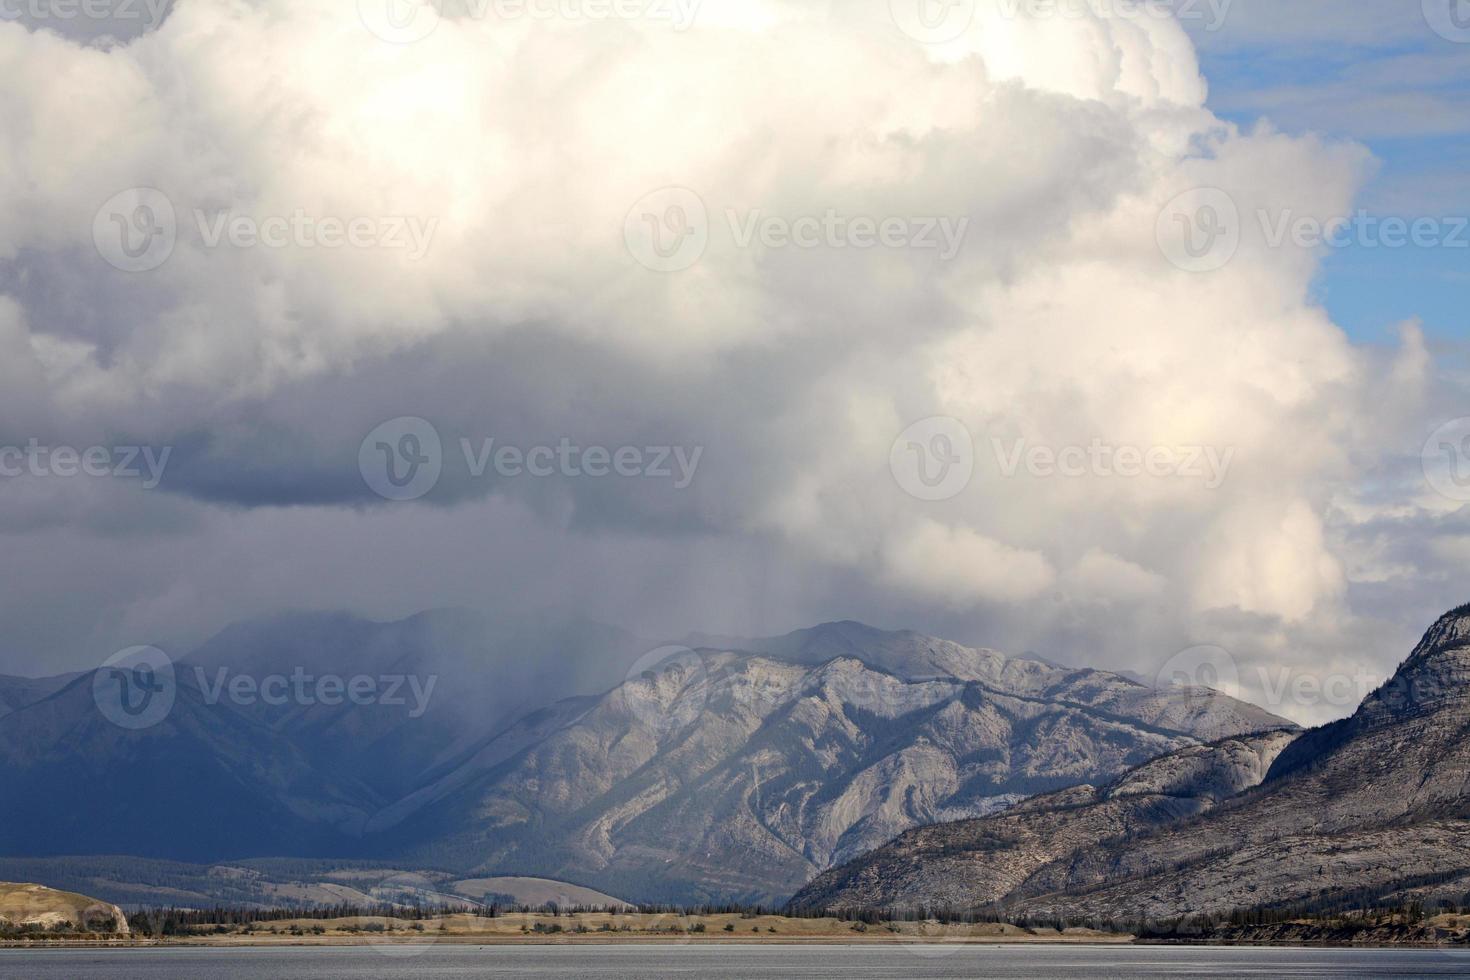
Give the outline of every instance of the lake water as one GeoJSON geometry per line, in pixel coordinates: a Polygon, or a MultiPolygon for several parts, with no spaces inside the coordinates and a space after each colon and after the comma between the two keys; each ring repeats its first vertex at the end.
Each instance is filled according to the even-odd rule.
{"type": "Polygon", "coordinates": [[[427,947],[122,949],[109,951],[0,950],[0,978],[7,980],[382,980],[465,980],[469,978],[575,978],[579,980],[643,980],[649,978],[792,980],[941,980],[969,978],[1088,980],[1174,977],[1281,978],[1384,978],[1470,977],[1470,951],[1401,950],[1337,950],[1171,947],[974,946],[970,947],[874,946],[503,946],[485,947],[440,945],[427,947]]]}

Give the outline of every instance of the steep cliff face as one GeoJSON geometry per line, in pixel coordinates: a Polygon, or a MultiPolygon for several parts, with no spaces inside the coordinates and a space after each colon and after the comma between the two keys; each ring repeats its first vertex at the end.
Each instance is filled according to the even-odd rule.
{"type": "MultiPolygon", "coordinates": [[[[1203,807],[1195,794],[1166,795],[1172,811],[1165,819],[1093,821],[1117,811],[1085,798],[1085,845],[1044,852],[1042,862],[991,846],[990,839],[1014,820],[1016,833],[1044,839],[1055,821],[1074,828],[1079,816],[1063,817],[1060,807],[1036,812],[1042,801],[1001,817],[951,829],[932,828],[954,852],[966,854],[948,877],[904,867],[902,853],[890,849],[831,873],[798,898],[806,904],[872,900],[892,904],[1000,900],[1019,912],[1117,916],[1158,916],[1304,903],[1326,903],[1351,895],[1359,901],[1431,896],[1437,888],[1459,900],[1470,880],[1470,679],[1470,610],[1462,607],[1437,621],[1390,681],[1368,697],[1352,717],[1306,734],[1280,749],[1261,780],[1219,803],[1203,807]],[[894,884],[877,889],[864,883],[878,857],[876,877],[894,884]]],[[[1194,768],[1185,784],[1196,787],[1201,770],[1194,768]]]]}
{"type": "Polygon", "coordinates": [[[37,884],[0,882],[0,927],[15,928],[31,927],[42,930],[54,930],[64,928],[123,934],[130,932],[126,916],[118,906],[77,894],[48,888],[37,884]]]}

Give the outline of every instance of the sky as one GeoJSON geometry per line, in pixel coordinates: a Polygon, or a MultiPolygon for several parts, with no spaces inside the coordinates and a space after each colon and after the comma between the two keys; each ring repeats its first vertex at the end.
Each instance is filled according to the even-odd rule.
{"type": "Polygon", "coordinates": [[[0,546],[1,673],[36,675],[95,666],[117,650],[147,643],[180,654],[232,622],[294,609],[347,610],[384,620],[445,606],[602,620],[658,642],[692,632],[760,636],[842,618],[1155,677],[1208,662],[1244,695],[1303,722],[1339,717],[1391,672],[1433,617],[1463,601],[1470,477],[1465,301],[1470,265],[1470,10],[1448,1],[1185,0],[1174,7],[1117,2],[724,0],[462,4],[442,12],[393,0],[203,0],[118,7],[109,21],[31,0],[0,17],[0,56],[11,93],[0,111],[0,546]]]}
{"type": "MultiPolygon", "coordinates": [[[[1470,206],[1470,62],[1463,45],[1424,26],[1450,10],[1451,4],[1407,2],[1336,4],[1313,2],[1263,3],[1258,0],[1235,0],[1220,28],[1207,30],[1212,21],[1184,21],[1199,47],[1203,69],[1211,84],[1211,105],[1220,116],[1246,126],[1264,117],[1288,132],[1317,132],[1359,141],[1371,149],[1380,169],[1364,188],[1358,205],[1380,215],[1413,218],[1463,214],[1470,206]]],[[[1463,313],[1468,263],[1452,249],[1375,250],[1355,245],[1330,251],[1323,264],[1317,293],[1337,324],[1359,342],[1384,342],[1401,321],[1418,319],[1430,337],[1447,341],[1463,340],[1467,333],[1463,313]]]]}

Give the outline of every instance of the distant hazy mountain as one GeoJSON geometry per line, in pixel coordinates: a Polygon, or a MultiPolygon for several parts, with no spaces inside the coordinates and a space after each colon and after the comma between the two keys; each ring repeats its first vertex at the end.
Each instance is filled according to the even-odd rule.
{"type": "Polygon", "coordinates": [[[1209,691],[1155,690],[1103,671],[1069,669],[921,636],[843,623],[676,657],[622,682],[641,646],[619,631],[582,624],[498,624],[468,613],[437,612],[390,624],[319,614],[290,616],[231,628],[176,664],[177,702],[164,722],[136,733],[111,724],[93,704],[92,675],[17,696],[0,729],[0,855],[124,854],[202,862],[273,856],[389,859],[481,877],[522,874],[573,881],[632,899],[784,899],[818,873],[917,825],[990,813],[1035,793],[1106,779],[1163,753],[1286,723],[1264,711],[1209,691]],[[241,702],[223,693],[233,678],[293,674],[437,679],[425,711],[404,705],[241,702]]]}
{"type": "Polygon", "coordinates": [[[295,614],[229,628],[175,665],[176,701],[165,721],[134,732],[113,725],[96,707],[92,673],[64,679],[16,683],[18,709],[0,717],[0,852],[14,856],[108,853],[207,861],[249,856],[353,854],[372,849],[361,838],[368,819],[542,703],[578,690],[603,691],[621,679],[642,645],[617,630],[585,624],[496,623],[464,611],[441,611],[384,624],[340,614],[295,614]],[[403,704],[298,703],[275,706],[257,694],[242,701],[227,693],[235,678],[287,677],[299,669],[305,678],[412,675],[423,690],[433,683],[425,711],[414,718],[415,700],[406,681],[398,694],[403,704]],[[98,811],[107,812],[108,838],[96,838],[98,811]]]}
{"type": "Polygon", "coordinates": [[[309,676],[406,677],[393,699],[403,704],[361,706],[352,702],[272,705],[259,698],[249,706],[230,705],[301,747],[317,765],[366,784],[388,802],[409,794],[428,779],[459,764],[464,757],[532,711],[570,696],[602,693],[621,682],[632,662],[649,645],[616,628],[580,620],[495,619],[467,610],[433,610],[396,622],[380,623],[345,614],[299,613],[233,626],[188,655],[178,673],[208,689],[241,674],[259,678],[301,670],[309,676]]]}
{"type": "Polygon", "coordinates": [[[1254,907],[1359,905],[1447,897],[1459,902],[1470,888],[1470,646],[1470,606],[1439,619],[1390,681],[1367,698],[1353,717],[1306,733],[1283,748],[1279,740],[1242,740],[1212,748],[1202,770],[1197,749],[1145,766],[1140,775],[1183,768],[1187,777],[1139,812],[1132,777],[1103,792],[1079,790],[1042,799],[998,817],[918,830],[815,881],[795,901],[816,906],[948,904],[961,907],[999,901],[1015,912],[1125,917],[1166,916],[1254,907]],[[1023,844],[1031,839],[1048,842],[1040,854],[1023,844]],[[1241,790],[1217,804],[1220,788],[1241,790]],[[1254,776],[1279,751],[1257,786],[1254,776]]]}
{"type": "Polygon", "coordinates": [[[19,856],[114,853],[210,861],[233,854],[310,853],[343,848],[379,801],[368,787],[315,766],[309,754],[285,736],[230,708],[208,705],[186,672],[181,671],[174,708],[163,722],[143,731],[127,731],[101,715],[94,701],[91,674],[80,677],[53,694],[0,719],[0,853],[19,856]]]}
{"type": "Polygon", "coordinates": [[[48,696],[79,675],[71,674],[62,676],[43,678],[25,678],[0,675],[0,718],[18,709],[48,696]]]}

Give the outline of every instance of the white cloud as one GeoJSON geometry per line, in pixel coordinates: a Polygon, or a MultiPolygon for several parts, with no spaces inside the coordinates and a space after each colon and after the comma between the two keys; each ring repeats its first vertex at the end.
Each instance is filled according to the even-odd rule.
{"type": "Polygon", "coordinates": [[[1032,599],[1051,586],[1056,574],[1043,555],[1010,547],[964,528],[947,527],[931,520],[920,520],[911,527],[897,529],[890,535],[883,552],[885,577],[896,585],[962,607],[981,602],[1013,603],[1032,599]]]}
{"type": "MultiPolygon", "coordinates": [[[[6,398],[73,430],[132,429],[162,441],[201,434],[215,460],[258,470],[261,503],[343,503],[333,467],[356,459],[355,439],[386,417],[419,413],[477,436],[517,426],[539,440],[591,436],[610,444],[672,429],[708,446],[700,483],[678,501],[626,489],[495,486],[526,503],[554,541],[520,542],[571,563],[610,528],[632,540],[603,569],[634,620],[642,596],[625,583],[656,578],[670,597],[720,584],[697,608],[746,603],[754,620],[847,613],[876,591],[894,591],[893,616],[984,614],[994,630],[1039,646],[1079,603],[1112,598],[1165,609],[1159,635],[1180,635],[1223,609],[1262,617],[1261,635],[1311,627],[1349,602],[1342,555],[1320,516],[1412,411],[1428,367],[1421,352],[1387,367],[1349,343],[1311,298],[1319,255],[1267,244],[1257,213],[1343,214],[1373,165],[1361,147],[1229,126],[1211,114],[1188,34],[1167,18],[1008,18],[986,4],[975,27],[951,43],[927,47],[903,35],[881,4],[707,1],[689,32],[661,23],[446,20],[416,45],[377,40],[342,0],[190,0],[156,31],[108,53],[0,24],[0,58],[12,93],[0,118],[0,258],[10,263],[0,347],[34,354],[50,387],[6,398]],[[1093,443],[1233,453],[1220,487],[1182,477],[1006,477],[987,456],[992,436],[1059,448],[1093,443]],[[389,248],[209,247],[195,225],[194,212],[438,221],[422,259],[389,248]],[[740,247],[734,226],[762,214],[789,222],[831,214],[850,220],[968,220],[964,246],[952,263],[927,250],[740,247]],[[913,421],[938,414],[962,420],[982,454],[972,486],[948,503],[924,504],[904,494],[887,472],[891,441],[913,421]],[[153,273],[114,272],[93,251],[94,210],[120,189],[155,186],[173,200],[182,233],[171,257],[153,273]],[[1202,275],[1171,266],[1155,238],[1165,203],[1196,186],[1225,189],[1240,212],[1241,248],[1224,268],[1202,275]],[[695,191],[709,215],[709,245],[686,271],[652,273],[625,247],[625,224],[636,201],[671,184],[695,191]],[[813,582],[799,599],[768,597],[768,569],[783,562],[813,582]],[[685,532],[714,571],[667,574],[685,532]]],[[[189,515],[238,550],[240,580],[259,604],[283,594],[345,602],[321,582],[332,554],[322,535],[297,534],[300,512],[234,512],[190,503],[189,515]],[[246,521],[272,553],[250,559],[236,532],[246,521]],[[310,549],[312,574],[293,575],[294,548],[310,549]]],[[[157,544],[149,576],[110,596],[125,622],[188,614],[195,594],[157,544]]],[[[388,508],[322,523],[361,536],[419,526],[468,567],[442,517],[388,508]]],[[[422,594],[415,568],[386,566],[358,540],[340,551],[373,573],[372,598],[422,594]]],[[[1100,639],[1104,658],[1134,639],[1100,639]]],[[[556,576],[533,579],[553,601],[556,576]]],[[[484,561],[520,560],[487,546],[484,561]]]]}
{"type": "Polygon", "coordinates": [[[1069,591],[1078,596],[1128,601],[1144,601],[1163,594],[1167,587],[1166,579],[1134,563],[1093,547],[1067,572],[1066,578],[1069,591]]]}

